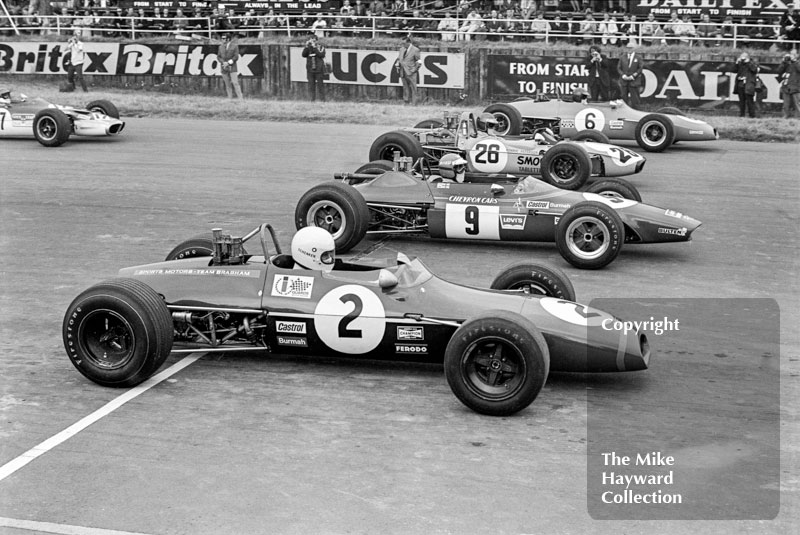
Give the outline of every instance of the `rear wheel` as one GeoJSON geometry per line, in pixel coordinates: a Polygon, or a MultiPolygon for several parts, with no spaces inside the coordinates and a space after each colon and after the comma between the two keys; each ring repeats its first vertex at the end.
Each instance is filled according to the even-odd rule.
{"type": "Polygon", "coordinates": [[[392,161],[386,160],[377,160],[364,164],[357,169],[356,168],[355,174],[370,174],[379,175],[385,172],[393,170],[394,166],[392,161]]]}
{"type": "Polygon", "coordinates": [[[490,310],[468,320],[457,329],[447,346],[444,359],[445,376],[451,389],[458,399],[468,407],[479,413],[496,416],[507,416],[522,410],[532,403],[543,387],[549,373],[550,357],[546,341],[535,325],[528,319],[518,314],[502,310],[490,310]]]}
{"type": "Polygon", "coordinates": [[[606,178],[597,181],[589,186],[585,191],[598,194],[605,196],[613,197],[615,196],[634,201],[642,202],[642,198],[638,190],[633,184],[626,180],[619,178],[606,178]]]}
{"type": "Polygon", "coordinates": [[[147,379],[162,365],[171,351],[173,340],[173,324],[168,308],[159,294],[141,281],[134,279],[113,279],[91,287],[79,295],[70,305],[65,316],[62,328],[63,341],[69,357],[73,364],[84,376],[101,385],[115,387],[131,387],[147,379]]]}
{"type": "Polygon", "coordinates": [[[519,261],[506,266],[495,278],[491,284],[490,289],[519,291],[528,294],[539,295],[572,301],[576,301],[576,296],[574,288],[568,277],[563,271],[551,266],[546,266],[526,261],[519,261]]]}
{"type": "Polygon", "coordinates": [[[88,110],[102,113],[110,117],[118,119],[120,118],[120,114],[117,108],[114,104],[107,100],[96,100],[91,102],[87,106],[88,110]]]}
{"type": "Polygon", "coordinates": [[[571,139],[573,141],[590,141],[607,144],[610,144],[610,140],[607,135],[602,132],[595,130],[588,129],[577,132],[571,139]]]}
{"type": "Polygon", "coordinates": [[[657,110],[656,113],[671,115],[685,116],[685,115],[680,109],[673,107],[662,107],[657,110]]]}
{"type": "Polygon", "coordinates": [[[379,136],[373,143],[369,152],[369,161],[381,160],[394,161],[395,152],[398,152],[401,157],[410,157],[415,161],[425,155],[421,144],[414,136],[404,131],[394,131],[379,136]]]}
{"type": "Polygon", "coordinates": [[[211,238],[202,235],[191,238],[180,243],[167,254],[165,261],[179,260],[188,258],[212,256],[214,252],[213,241],[211,238]]]}
{"type": "Polygon", "coordinates": [[[578,189],[586,183],[591,173],[591,160],[588,153],[578,145],[572,144],[557,144],[545,152],[541,167],[542,177],[551,184],[562,189],[574,190],[578,189]]]}
{"type": "Polygon", "coordinates": [[[428,129],[435,129],[442,128],[446,125],[442,119],[426,119],[416,124],[413,128],[428,129]]]}
{"type": "Polygon", "coordinates": [[[620,218],[613,209],[600,202],[589,201],[579,203],[571,207],[562,215],[556,228],[556,245],[562,257],[575,267],[583,269],[596,269],[603,268],[614,260],[621,250],[625,237],[624,226],[620,218]]]}
{"type": "Polygon", "coordinates": [[[520,111],[516,108],[507,104],[494,104],[487,107],[483,112],[492,113],[499,124],[493,129],[497,135],[520,135],[523,125],[523,119],[520,111]]]}
{"type": "Polygon", "coordinates": [[[343,253],[351,249],[361,241],[366,234],[370,218],[369,209],[363,197],[356,189],[351,186],[337,182],[328,182],[314,187],[303,195],[297,205],[295,212],[295,222],[297,230],[309,226],[316,226],[327,230],[334,238],[337,252],[343,253]]]}
{"type": "Polygon", "coordinates": [[[635,137],[638,144],[645,150],[651,152],[661,152],[671,145],[675,135],[673,126],[671,121],[663,115],[657,114],[649,114],[642,118],[637,125],[635,133],[635,137]]]}
{"type": "Polygon", "coordinates": [[[58,109],[45,109],[38,112],[34,118],[33,129],[35,137],[40,144],[47,147],[56,147],[62,145],[68,140],[72,130],[72,126],[70,120],[64,112],[58,109]]]}

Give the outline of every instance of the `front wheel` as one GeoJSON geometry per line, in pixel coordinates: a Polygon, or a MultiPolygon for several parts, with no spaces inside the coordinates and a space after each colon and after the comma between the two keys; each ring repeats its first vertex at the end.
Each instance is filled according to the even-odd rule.
{"type": "Polygon", "coordinates": [[[656,113],[665,114],[670,115],[685,116],[685,115],[680,109],[673,107],[662,107],[657,110],[656,113]]]}
{"type": "Polygon", "coordinates": [[[353,173],[358,174],[364,174],[379,175],[393,170],[394,166],[393,162],[388,160],[375,160],[362,165],[353,173]]]}
{"type": "Polygon", "coordinates": [[[603,268],[614,260],[621,250],[625,237],[624,226],[621,219],[613,209],[600,202],[589,201],[579,203],[569,208],[561,217],[556,228],[556,245],[562,257],[575,267],[582,269],[596,269],[603,268]]]}
{"type": "Polygon", "coordinates": [[[642,202],[642,198],[637,188],[627,180],[619,178],[606,178],[597,181],[589,186],[586,191],[590,193],[594,193],[608,197],[621,197],[625,199],[642,202]]]}
{"type": "Polygon", "coordinates": [[[607,144],[610,144],[610,140],[607,135],[600,131],[591,129],[588,129],[577,132],[571,139],[573,141],[589,141],[607,144]]]}
{"type": "Polygon", "coordinates": [[[490,113],[494,116],[498,123],[494,130],[497,135],[503,136],[508,135],[512,136],[521,134],[523,123],[523,119],[521,113],[516,107],[506,104],[491,104],[483,112],[490,113]]]}
{"type": "Polygon", "coordinates": [[[163,363],[171,351],[173,342],[173,324],[167,305],[158,293],[141,281],[134,279],[113,279],[91,287],[82,293],[70,304],[65,315],[62,328],[63,341],[70,360],[80,373],[100,385],[114,387],[129,387],[137,385],[151,376],[163,363]]]}
{"type": "Polygon", "coordinates": [[[72,126],[70,120],[64,112],[58,109],[45,109],[38,112],[34,117],[33,128],[34,135],[37,141],[42,145],[48,147],[56,147],[65,143],[71,134],[72,130],[72,126]]]}
{"type": "Polygon", "coordinates": [[[661,152],[671,145],[675,134],[672,123],[668,118],[663,115],[657,114],[649,114],[642,118],[637,125],[635,133],[636,140],[640,147],[649,152],[661,152]]]}
{"type": "Polygon", "coordinates": [[[552,266],[546,266],[525,261],[520,261],[508,265],[502,269],[491,284],[490,289],[516,291],[528,294],[539,295],[572,301],[576,301],[576,295],[572,283],[564,272],[552,266]]]}
{"type": "Polygon", "coordinates": [[[381,160],[394,161],[396,151],[402,157],[411,157],[414,162],[425,155],[421,144],[418,139],[406,131],[398,130],[381,135],[374,141],[369,151],[369,161],[381,160]]]}
{"type": "Polygon", "coordinates": [[[295,212],[295,222],[297,230],[309,226],[316,226],[325,229],[333,236],[337,252],[343,253],[351,249],[361,241],[366,234],[370,218],[369,209],[364,198],[356,189],[351,186],[337,182],[327,182],[314,187],[304,194],[298,202],[295,212]]]}
{"type": "Polygon", "coordinates": [[[96,100],[91,102],[87,105],[87,109],[91,111],[98,112],[113,118],[118,119],[120,118],[120,114],[117,108],[114,104],[107,100],[96,100]]]}
{"type": "Polygon", "coordinates": [[[518,314],[502,310],[490,310],[466,321],[457,329],[447,346],[444,358],[445,376],[452,391],[463,404],[479,413],[495,416],[505,416],[513,414],[529,406],[541,391],[549,374],[550,358],[547,343],[537,327],[528,319],[518,314]]]}
{"type": "Polygon", "coordinates": [[[549,148],[542,159],[541,172],[544,179],[551,184],[562,189],[577,190],[585,184],[591,175],[591,159],[585,149],[576,144],[558,144],[549,148]]]}

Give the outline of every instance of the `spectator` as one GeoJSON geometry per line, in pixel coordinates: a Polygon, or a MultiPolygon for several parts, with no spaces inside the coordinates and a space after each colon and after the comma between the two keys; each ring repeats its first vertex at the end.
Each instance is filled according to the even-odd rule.
{"type": "Polygon", "coordinates": [[[646,21],[642,23],[641,28],[641,33],[643,44],[648,45],[652,45],[655,39],[654,38],[656,30],[659,26],[655,18],[655,16],[652,12],[649,13],[646,21]]]}
{"type": "Polygon", "coordinates": [[[600,47],[596,45],[592,45],[589,49],[589,55],[586,61],[589,71],[589,82],[588,82],[591,99],[594,101],[605,101],[609,99],[610,80],[608,59],[601,52],[600,47]]]}
{"type": "Polygon", "coordinates": [[[756,48],[768,48],[768,43],[767,41],[771,39],[773,35],[772,29],[765,23],[765,19],[761,18],[757,20],[757,25],[753,30],[751,34],[752,39],[756,48]]]}
{"type": "Polygon", "coordinates": [[[479,31],[482,21],[481,17],[476,10],[472,9],[468,14],[463,25],[459,29],[459,35],[462,40],[469,41],[472,35],[479,31]]]}
{"type": "Polygon", "coordinates": [[[537,4],[536,0],[520,0],[519,6],[521,14],[522,20],[528,20],[532,17],[530,16],[537,11],[537,4]]]}
{"type": "Polygon", "coordinates": [[[618,43],[619,38],[618,34],[619,30],[615,17],[606,12],[603,19],[598,26],[598,30],[601,35],[601,42],[604,46],[608,44],[615,45],[618,43]]]}
{"type": "Polygon", "coordinates": [[[351,17],[354,13],[354,9],[351,4],[350,0],[344,0],[344,1],[339,11],[339,14],[344,17],[351,17]]]}
{"type": "Polygon", "coordinates": [[[404,43],[401,47],[398,53],[398,57],[395,63],[395,68],[398,70],[403,87],[403,96],[405,104],[416,105],[417,97],[417,73],[422,63],[421,59],[420,50],[413,44],[411,36],[407,35],[403,39],[404,43]]]}
{"type": "Polygon", "coordinates": [[[746,110],[750,118],[756,117],[754,99],[756,91],[756,80],[759,68],[755,61],[751,61],[749,54],[744,51],[736,61],[736,72],[734,93],[738,95],[739,99],[739,116],[744,118],[746,110]]]}
{"type": "Polygon", "coordinates": [[[692,47],[697,37],[697,32],[694,24],[692,23],[690,15],[686,14],[676,28],[676,36],[678,37],[681,44],[685,44],[692,47]]]}
{"type": "Polygon", "coordinates": [[[493,9],[490,14],[490,18],[485,21],[486,30],[490,35],[489,40],[493,41],[497,41],[501,40],[501,35],[504,26],[502,21],[498,17],[498,11],[493,9]]]}
{"type": "Polygon", "coordinates": [[[641,45],[641,41],[639,37],[639,33],[640,29],[639,23],[635,14],[631,14],[630,19],[630,24],[626,32],[628,40],[627,41],[627,47],[638,47],[641,45]]]}
{"type": "Polygon", "coordinates": [[[792,41],[796,41],[800,42],[800,10],[796,7],[787,8],[786,12],[781,15],[780,22],[781,40],[785,42],[786,49],[790,50],[797,47],[799,43],[792,43],[792,41]]]}
{"type": "Polygon", "coordinates": [[[69,40],[67,46],[69,55],[68,76],[68,82],[70,90],[74,90],[76,78],[84,92],[88,92],[83,73],[83,69],[86,57],[85,53],[84,46],[80,39],[80,30],[75,30],[73,35],[69,40]]]}
{"type": "Polygon", "coordinates": [[[701,22],[697,27],[697,34],[700,39],[702,44],[707,47],[714,45],[719,47],[720,43],[719,38],[721,34],[717,25],[711,22],[709,13],[703,13],[701,16],[701,22]]]}
{"type": "Polygon", "coordinates": [[[437,28],[441,35],[441,40],[446,42],[455,41],[458,29],[458,25],[456,19],[452,17],[451,13],[448,11],[438,24],[437,28]]]}
{"type": "Polygon", "coordinates": [[[313,22],[309,16],[307,11],[303,10],[300,17],[296,18],[294,25],[296,29],[300,30],[300,33],[303,34],[308,33],[301,30],[310,29],[313,22]]]}
{"type": "Polygon", "coordinates": [[[633,108],[638,108],[640,103],[639,97],[642,83],[642,70],[643,66],[641,58],[632,47],[628,52],[619,59],[618,66],[618,71],[620,78],[619,82],[622,99],[633,108]]]}
{"type": "Polygon", "coordinates": [[[582,42],[590,44],[594,43],[595,36],[598,32],[598,26],[590,10],[586,14],[584,20],[580,23],[579,30],[582,42]]]}
{"type": "Polygon", "coordinates": [[[785,56],[778,71],[778,78],[780,81],[780,92],[783,104],[783,117],[787,118],[791,117],[793,113],[800,118],[800,63],[798,60],[798,53],[797,49],[792,49],[790,53],[785,56]]]}
{"type": "Polygon", "coordinates": [[[325,31],[328,26],[326,20],[321,16],[323,15],[318,15],[316,20],[312,23],[311,27],[311,31],[319,38],[324,38],[326,33],[325,31]]]}
{"type": "Polygon", "coordinates": [[[302,57],[306,58],[306,65],[307,77],[309,85],[309,93],[311,101],[316,101],[318,94],[321,101],[325,101],[324,70],[325,68],[324,61],[326,53],[325,48],[319,41],[317,35],[312,33],[302,52],[302,57]]]}
{"type": "Polygon", "coordinates": [[[185,33],[188,28],[189,24],[189,20],[183,13],[182,9],[178,8],[176,11],[175,17],[173,21],[173,29],[176,34],[181,34],[185,33]]]}
{"type": "MultiPolygon", "coordinates": [[[[735,24],[733,20],[732,16],[726,16],[722,23],[721,30],[721,35],[722,39],[728,41],[728,40],[732,41],[734,37],[735,31],[735,24]]],[[[725,44],[730,44],[729,42],[725,44]]]]}
{"type": "Polygon", "coordinates": [[[503,35],[503,40],[516,40],[519,33],[523,32],[523,24],[519,17],[513,9],[508,9],[506,12],[506,19],[504,20],[503,35]]]}
{"type": "Polygon", "coordinates": [[[536,14],[536,18],[531,22],[530,31],[533,35],[534,39],[539,40],[545,40],[549,33],[550,29],[550,23],[544,19],[544,15],[542,11],[540,11],[536,14]]]}
{"type": "Polygon", "coordinates": [[[234,90],[237,99],[243,99],[242,91],[238,79],[238,70],[237,63],[240,57],[238,43],[235,33],[231,39],[229,33],[224,33],[220,36],[222,41],[218,49],[217,58],[220,65],[221,74],[225,87],[228,98],[234,98],[234,90]]]}
{"type": "Polygon", "coordinates": [[[677,37],[680,31],[680,27],[682,22],[679,18],[677,12],[673,10],[670,13],[670,18],[663,26],[664,35],[668,38],[669,44],[673,44],[677,42],[677,39],[672,39],[677,37]]]}

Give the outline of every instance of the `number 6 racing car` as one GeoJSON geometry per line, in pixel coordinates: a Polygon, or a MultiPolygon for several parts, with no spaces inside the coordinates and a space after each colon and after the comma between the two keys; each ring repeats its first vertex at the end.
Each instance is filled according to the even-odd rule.
{"type": "Polygon", "coordinates": [[[440,159],[447,154],[457,154],[467,161],[469,175],[507,174],[518,176],[540,176],[553,185],[564,189],[577,190],[592,177],[616,177],[640,173],[646,160],[636,152],[610,144],[594,142],[560,141],[542,129],[529,136],[518,138],[502,137],[491,134],[491,122],[495,121],[491,114],[476,117],[473,113],[465,112],[458,116],[446,113],[443,121],[429,120],[410,128],[389,132],[378,137],[369,150],[369,161],[385,160],[393,161],[395,154],[416,160],[422,158],[434,171],[440,159]]]}
{"type": "Polygon", "coordinates": [[[478,412],[491,415],[510,415],[525,408],[536,398],[551,371],[606,372],[646,370],[651,354],[645,334],[607,329],[617,319],[607,313],[574,302],[574,291],[567,277],[555,269],[523,263],[512,265],[496,278],[490,290],[457,285],[434,276],[423,263],[399,253],[395,262],[349,263],[337,259],[331,271],[298,269],[290,254],[269,255],[266,231],[270,232],[276,251],[280,251],[270,226],[264,225],[240,239],[215,230],[211,240],[189,240],[169,254],[182,259],[120,269],[120,277],[99,283],[79,294],[67,308],[62,327],[63,341],[70,360],[84,376],[103,386],[133,387],[155,373],[171,352],[259,350],[277,353],[441,362],[452,391],[465,405],[478,412]],[[259,236],[263,255],[245,254],[243,241],[259,236]]]}
{"type": "Polygon", "coordinates": [[[532,177],[494,182],[463,183],[446,181],[435,175],[425,176],[400,167],[402,160],[397,169],[379,174],[338,173],[334,176],[342,182],[326,182],[313,187],[300,198],[295,210],[295,227],[315,226],[326,228],[334,237],[338,251],[344,252],[355,246],[368,234],[427,234],[434,238],[444,238],[512,241],[555,242],[562,257],[575,267],[586,269],[600,269],[615,259],[624,243],[640,244],[689,241],[701,222],[674,210],[655,207],[612,193],[604,194],[563,190],[532,177]]]}
{"type": "Polygon", "coordinates": [[[125,123],[119,119],[120,115],[115,105],[106,100],[96,100],[88,104],[86,109],[75,108],[66,106],[58,106],[40,98],[29,99],[23,94],[14,94],[7,90],[0,90],[0,137],[33,137],[41,144],[47,147],[56,147],[65,143],[71,135],[99,137],[117,135],[123,130],[125,123]]]}

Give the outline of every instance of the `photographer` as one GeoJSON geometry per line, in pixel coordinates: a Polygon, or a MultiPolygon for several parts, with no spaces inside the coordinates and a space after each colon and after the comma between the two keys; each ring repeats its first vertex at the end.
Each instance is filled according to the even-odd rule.
{"type": "Polygon", "coordinates": [[[241,100],[243,98],[241,89],[238,78],[238,72],[237,63],[240,56],[238,42],[235,36],[232,39],[227,33],[223,33],[221,37],[222,41],[218,49],[217,58],[219,62],[221,73],[226,90],[228,98],[233,98],[233,91],[235,90],[236,97],[241,100]]]}
{"type": "Polygon", "coordinates": [[[318,42],[318,38],[316,34],[312,34],[306,43],[302,53],[302,57],[306,58],[307,79],[309,84],[310,100],[315,101],[318,93],[321,101],[325,101],[325,86],[324,88],[325,64],[324,59],[326,54],[324,46],[318,42]]]}
{"type": "Polygon", "coordinates": [[[587,61],[589,69],[589,80],[588,85],[592,101],[605,101],[609,99],[610,82],[609,67],[609,63],[606,57],[601,53],[600,48],[596,45],[592,45],[589,49],[589,57],[587,61]]]}
{"type": "Polygon", "coordinates": [[[68,88],[70,91],[74,90],[76,77],[84,93],[88,91],[83,74],[83,67],[85,60],[84,44],[79,39],[80,30],[75,30],[74,34],[68,41],[67,47],[69,56],[68,75],[68,88]]]}
{"type": "Polygon", "coordinates": [[[756,92],[756,79],[759,68],[756,62],[752,60],[747,52],[743,52],[736,61],[736,72],[734,93],[738,95],[739,99],[739,116],[744,118],[746,109],[748,114],[752,118],[756,117],[754,97],[756,92]]]}
{"type": "Polygon", "coordinates": [[[778,79],[780,82],[780,93],[783,103],[783,117],[788,118],[792,116],[793,112],[800,118],[800,62],[798,62],[798,53],[797,49],[793,49],[789,54],[785,55],[783,60],[778,70],[778,79]]]}

